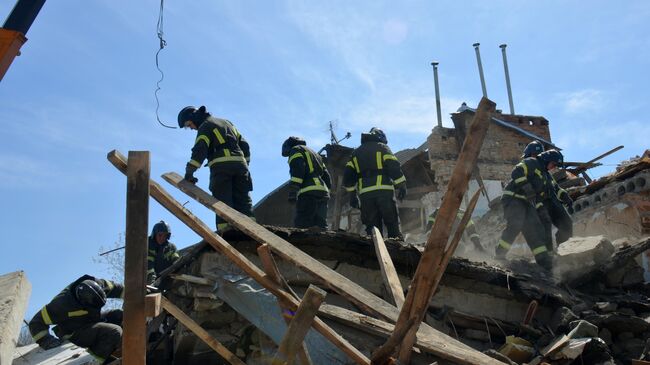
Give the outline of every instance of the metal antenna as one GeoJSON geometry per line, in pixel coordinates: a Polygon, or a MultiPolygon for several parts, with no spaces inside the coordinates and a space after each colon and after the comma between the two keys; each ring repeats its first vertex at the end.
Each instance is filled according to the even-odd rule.
{"type": "Polygon", "coordinates": [[[513,101],[509,73],[507,60],[506,53],[506,49],[507,45],[502,43],[499,47],[501,48],[502,52],[504,68],[506,83],[508,96],[509,100],[510,114],[514,115],[515,114],[513,101]]]}
{"type": "Polygon", "coordinates": [[[483,70],[481,60],[480,53],[479,49],[480,43],[474,43],[473,46],[475,50],[478,66],[481,84],[482,88],[483,95],[486,99],[487,98],[487,94],[486,87],[483,70]]]}
{"type": "Polygon", "coordinates": [[[434,81],[435,87],[436,106],[437,116],[437,123],[438,127],[442,127],[441,107],[440,96],[439,88],[438,75],[438,70],[437,66],[439,63],[435,61],[434,60],[431,64],[433,68],[434,81]]]}

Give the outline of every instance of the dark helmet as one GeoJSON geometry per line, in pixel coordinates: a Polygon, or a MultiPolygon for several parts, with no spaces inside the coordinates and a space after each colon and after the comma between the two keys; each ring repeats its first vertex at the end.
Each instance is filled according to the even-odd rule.
{"type": "Polygon", "coordinates": [[[542,152],[536,157],[541,160],[544,164],[544,166],[548,165],[548,163],[553,162],[559,167],[562,167],[564,162],[563,161],[563,155],[558,151],[554,149],[553,149],[542,152]]]}
{"type": "Polygon", "coordinates": [[[534,141],[530,142],[524,149],[522,158],[524,158],[533,157],[538,155],[543,152],[544,152],[544,148],[542,144],[538,141],[534,141]]]}
{"type": "Polygon", "coordinates": [[[185,122],[189,120],[193,120],[193,115],[197,112],[197,108],[193,106],[188,106],[186,107],[185,107],[179,112],[178,117],[178,124],[180,128],[184,128],[185,126],[185,122]]]}
{"type": "Polygon", "coordinates": [[[75,291],[75,295],[77,299],[82,305],[91,307],[100,308],[105,305],[106,301],[106,294],[99,284],[93,280],[88,279],[83,281],[76,286],[75,291]]]}
{"type": "Polygon", "coordinates": [[[385,133],[380,129],[376,127],[372,127],[369,132],[369,134],[374,135],[375,135],[380,143],[388,144],[387,143],[387,138],[385,133]]]}
{"type": "Polygon", "coordinates": [[[288,157],[291,149],[296,146],[299,145],[306,145],[306,141],[299,137],[292,136],[288,138],[287,138],[282,145],[282,156],[284,157],[288,157]]]}
{"type": "Polygon", "coordinates": [[[157,233],[166,233],[167,235],[166,239],[167,238],[168,240],[171,236],[171,230],[169,225],[165,221],[161,220],[153,226],[151,234],[151,237],[155,237],[157,233]]]}

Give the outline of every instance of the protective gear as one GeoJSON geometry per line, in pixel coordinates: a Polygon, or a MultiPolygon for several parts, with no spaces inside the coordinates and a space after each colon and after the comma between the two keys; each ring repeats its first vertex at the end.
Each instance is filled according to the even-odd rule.
{"type": "Polygon", "coordinates": [[[378,141],[381,143],[387,144],[387,138],[385,133],[380,129],[376,127],[372,127],[369,132],[369,134],[377,136],[378,141]]]}
{"type": "Polygon", "coordinates": [[[147,274],[147,283],[151,284],[155,282],[159,274],[173,264],[177,260],[180,258],[176,246],[172,243],[168,241],[161,244],[157,243],[155,236],[151,236],[148,240],[147,274]]]}
{"type": "Polygon", "coordinates": [[[59,339],[55,337],[50,335],[46,335],[46,336],[37,341],[38,345],[45,350],[48,350],[57,347],[61,346],[63,342],[59,339]]]}
{"type": "Polygon", "coordinates": [[[354,193],[350,195],[350,200],[349,202],[351,207],[357,209],[359,209],[360,205],[360,201],[358,195],[354,193]]]}
{"type": "Polygon", "coordinates": [[[185,126],[185,122],[188,121],[193,121],[193,117],[196,112],[197,112],[197,108],[193,106],[187,106],[180,111],[178,115],[178,124],[180,128],[184,128],[185,126]]]}
{"type": "Polygon", "coordinates": [[[545,168],[550,162],[554,162],[558,167],[562,167],[563,165],[563,156],[559,151],[553,149],[546,151],[545,151],[541,153],[536,157],[543,162],[545,168]]]}
{"type": "Polygon", "coordinates": [[[197,178],[193,176],[193,172],[186,172],[184,177],[184,181],[185,180],[193,184],[195,184],[198,182],[198,178],[197,178]]]}
{"type": "Polygon", "coordinates": [[[531,184],[524,184],[521,188],[522,192],[523,192],[526,199],[527,200],[533,205],[537,204],[536,203],[536,197],[537,195],[534,190],[531,184]]]}
{"type": "Polygon", "coordinates": [[[572,202],[568,204],[567,204],[566,208],[568,213],[571,215],[575,214],[574,213],[573,203],[572,202]]]}
{"type": "Polygon", "coordinates": [[[96,308],[100,308],[106,304],[106,294],[102,288],[98,283],[93,280],[84,280],[76,286],[75,290],[75,294],[77,299],[82,305],[96,308]]]}
{"type": "Polygon", "coordinates": [[[293,189],[291,189],[288,194],[288,202],[292,204],[296,202],[297,200],[297,190],[293,189]]]}
{"type": "Polygon", "coordinates": [[[397,192],[397,198],[400,202],[401,201],[406,197],[407,193],[407,191],[406,184],[402,184],[402,186],[400,186],[397,192]]]}
{"type": "Polygon", "coordinates": [[[299,145],[303,145],[306,146],[306,141],[299,137],[292,136],[288,138],[287,138],[282,145],[282,156],[285,157],[289,157],[292,148],[299,145]]]}
{"type": "Polygon", "coordinates": [[[151,234],[151,237],[155,238],[156,234],[159,233],[167,233],[166,237],[168,240],[171,236],[171,230],[169,225],[165,221],[161,220],[153,226],[151,234]]]}
{"type": "Polygon", "coordinates": [[[538,141],[531,141],[525,148],[523,152],[522,158],[534,157],[538,155],[543,152],[544,152],[544,148],[542,144],[538,141]]]}

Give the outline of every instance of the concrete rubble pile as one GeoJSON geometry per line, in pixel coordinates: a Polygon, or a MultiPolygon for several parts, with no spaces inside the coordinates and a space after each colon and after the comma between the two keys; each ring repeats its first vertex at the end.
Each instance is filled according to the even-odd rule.
{"type": "MultiPolygon", "coordinates": [[[[648,358],[646,341],[650,336],[650,290],[642,280],[631,281],[618,271],[635,260],[635,256],[650,248],[650,240],[628,242],[615,247],[604,237],[577,238],[566,243],[574,249],[561,251],[555,277],[547,275],[533,264],[524,260],[513,260],[508,269],[455,257],[449,264],[438,291],[431,302],[426,319],[428,324],[474,348],[506,362],[528,363],[575,364],[618,364],[630,359],[648,358]],[[562,268],[562,262],[579,260],[585,264],[577,275],[569,268],[562,268]]],[[[260,309],[257,299],[238,299],[228,292],[227,285],[244,279],[220,253],[209,250],[203,252],[173,280],[170,298],[213,335],[249,364],[262,363],[276,348],[275,342],[267,333],[272,330],[247,317],[246,300],[252,308],[260,309]]],[[[388,298],[370,238],[342,232],[315,232],[284,228],[267,227],[300,249],[376,295],[388,298]]],[[[202,363],[219,358],[190,333],[180,328],[175,335],[174,346],[177,357],[188,359],[186,363],[202,363]]],[[[388,248],[405,289],[421,256],[418,248],[387,240],[388,248]]],[[[369,354],[386,339],[328,319],[329,324],[361,351],[369,354]]],[[[278,261],[279,270],[291,287],[301,295],[309,284],[320,284],[315,280],[288,262],[278,261]]],[[[259,264],[256,251],[257,243],[242,233],[233,232],[227,237],[229,242],[255,263],[259,264]]],[[[328,292],[326,303],[356,311],[360,310],[334,292],[328,292]]],[[[413,359],[413,363],[451,363],[423,352],[413,359]]],[[[279,309],[267,306],[263,316],[279,315],[279,309]]],[[[252,292],[259,289],[250,286],[252,292]]]]}

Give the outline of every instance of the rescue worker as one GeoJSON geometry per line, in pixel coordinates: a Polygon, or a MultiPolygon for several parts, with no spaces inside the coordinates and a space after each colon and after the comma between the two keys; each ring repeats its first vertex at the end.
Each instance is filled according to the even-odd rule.
{"type": "MultiPolygon", "coordinates": [[[[567,192],[558,185],[550,172],[551,168],[544,172],[549,183],[547,197],[543,202],[547,212],[541,214],[542,220],[546,219],[548,240],[552,240],[551,225],[557,227],[557,231],[555,235],[556,242],[558,246],[573,236],[572,220],[569,214],[573,212],[573,201],[567,192]]],[[[559,151],[551,149],[540,155],[545,163],[551,163],[553,168],[562,166],[563,162],[563,156],[559,151]]]]}
{"type": "Polygon", "coordinates": [[[380,128],[372,127],[369,133],[361,133],[361,145],[353,151],[350,159],[345,168],[343,184],[347,191],[352,193],[350,203],[352,207],[361,209],[361,221],[365,225],[367,234],[370,235],[373,227],[377,227],[381,232],[386,225],[388,238],[403,239],[400,229],[399,217],[395,197],[395,190],[397,190],[397,199],[403,200],[406,195],[406,179],[401,170],[399,162],[387,145],[387,137],[380,128]]]}
{"type": "MultiPolygon", "coordinates": [[[[194,172],[200,167],[205,159],[210,169],[210,180],[209,189],[215,198],[245,215],[252,217],[252,203],[249,193],[253,188],[248,166],[250,162],[250,152],[249,145],[233,124],[227,120],[214,117],[206,111],[206,106],[198,107],[188,106],[179,111],[178,120],[179,127],[198,131],[190,160],[187,164],[184,179],[194,184],[199,181],[194,176],[194,172]]],[[[227,222],[221,220],[217,214],[216,219],[217,230],[222,233],[230,228],[227,222]]]]}
{"type": "Polygon", "coordinates": [[[148,259],[147,281],[149,284],[153,284],[159,274],[180,258],[175,245],[168,240],[171,236],[171,231],[170,227],[166,222],[161,220],[153,226],[151,234],[148,239],[148,259]]]}
{"type": "Polygon", "coordinates": [[[322,229],[327,229],[327,207],[329,199],[329,190],[331,186],[330,176],[321,156],[306,146],[306,141],[299,137],[290,136],[282,145],[282,156],[287,157],[290,170],[290,180],[288,201],[296,204],[295,210],[294,227],[301,228],[318,227],[322,229]]]}
{"type": "Polygon", "coordinates": [[[61,345],[64,340],[68,340],[74,344],[84,348],[102,363],[107,364],[117,359],[110,355],[121,346],[122,332],[122,310],[113,310],[101,314],[101,308],[105,305],[107,298],[121,298],[123,294],[123,285],[108,280],[99,279],[89,275],[84,275],[65,288],[36,314],[31,320],[28,327],[33,338],[43,349],[47,350],[61,345]],[[53,325],[53,332],[57,337],[52,336],[49,332],[49,327],[53,325]]]}
{"type": "MultiPolygon", "coordinates": [[[[463,233],[463,238],[466,243],[468,239],[471,242],[476,250],[482,252],[486,252],[482,245],[480,241],[480,236],[477,231],[475,225],[474,221],[470,218],[466,225],[465,229],[463,233]]],[[[428,217],[427,222],[426,231],[430,232],[435,222],[439,209],[440,208],[436,208],[428,217]]],[[[452,228],[452,232],[454,233],[462,219],[465,212],[463,209],[459,209],[455,220],[454,225],[452,228]]]]}
{"type": "Polygon", "coordinates": [[[522,232],[538,264],[548,270],[552,269],[552,259],[549,249],[549,244],[552,248],[552,242],[547,242],[548,236],[546,232],[547,225],[540,218],[538,208],[544,211],[543,201],[548,190],[548,182],[543,173],[551,166],[545,165],[542,158],[543,153],[535,157],[525,158],[515,166],[511,174],[511,179],[504,189],[501,201],[506,222],[506,227],[503,231],[495,253],[497,259],[504,259],[517,235],[522,232]]]}

